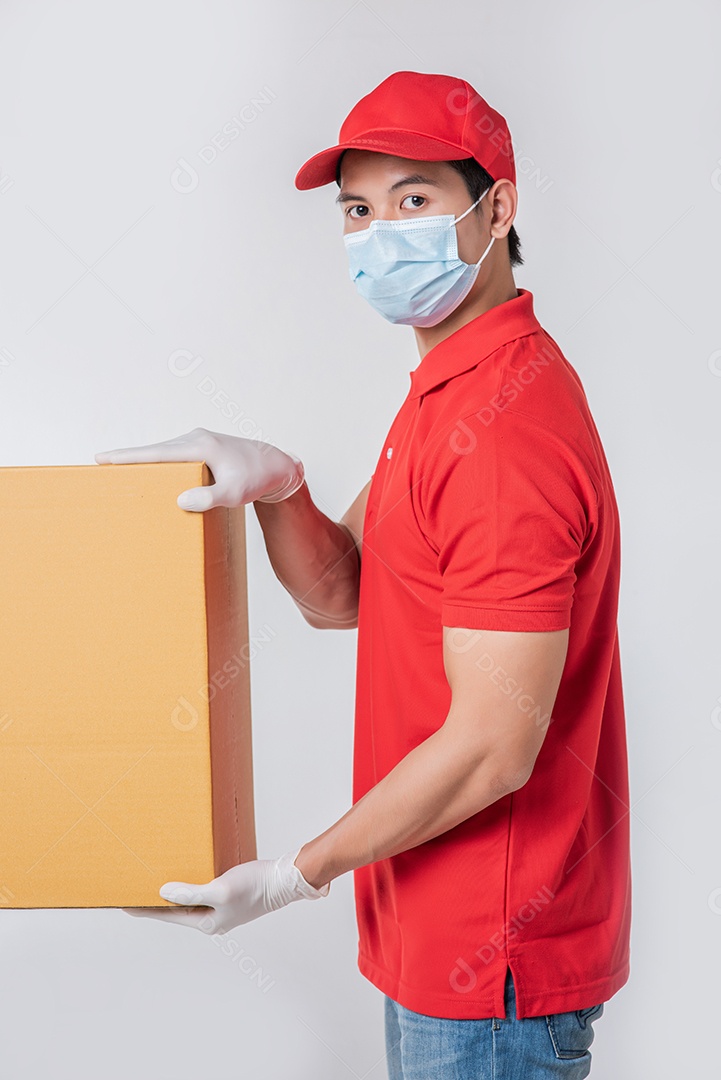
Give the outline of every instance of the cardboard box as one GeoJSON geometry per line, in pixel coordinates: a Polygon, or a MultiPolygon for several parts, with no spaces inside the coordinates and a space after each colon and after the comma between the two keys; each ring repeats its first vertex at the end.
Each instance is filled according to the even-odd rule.
{"type": "Polygon", "coordinates": [[[10,908],[172,906],[158,895],[159,886],[170,879],[203,884],[236,864],[256,858],[252,772],[245,535],[245,507],[197,512],[182,511],[175,502],[180,491],[213,482],[208,466],[201,462],[53,467],[0,467],[0,905],[10,908]]]}

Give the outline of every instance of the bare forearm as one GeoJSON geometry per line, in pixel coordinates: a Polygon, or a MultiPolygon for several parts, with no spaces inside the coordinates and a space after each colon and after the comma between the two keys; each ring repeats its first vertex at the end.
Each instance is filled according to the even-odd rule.
{"type": "Polygon", "coordinates": [[[318,887],[352,869],[386,858],[438,836],[499,799],[511,789],[502,774],[495,756],[471,750],[465,741],[442,728],[413,750],[389,773],[330,828],[303,846],[295,862],[310,884],[318,887]]]}
{"type": "Polygon", "coordinates": [[[263,532],[266,548],[275,574],[312,625],[336,625],[340,628],[356,625],[359,584],[359,563],[357,550],[349,531],[316,508],[305,481],[292,496],[277,503],[253,502],[263,532]]]}

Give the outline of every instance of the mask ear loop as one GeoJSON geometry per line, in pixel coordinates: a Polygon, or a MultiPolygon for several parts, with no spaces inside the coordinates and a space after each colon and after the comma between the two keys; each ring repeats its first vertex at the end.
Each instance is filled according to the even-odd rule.
{"type": "Polygon", "coordinates": [[[478,266],[482,263],[486,255],[490,249],[496,237],[491,237],[490,241],[482,255],[475,265],[478,266]]]}
{"type": "MultiPolygon", "coordinates": [[[[455,224],[468,214],[485,196],[490,191],[490,187],[462,214],[452,222],[448,224],[455,224]]],[[[490,241],[482,255],[475,265],[476,266],[480,266],[480,265],[490,249],[496,237],[491,237],[490,241]]]]}
{"type": "Polygon", "coordinates": [[[478,204],[485,196],[488,192],[484,192],[466,211],[457,218],[450,224],[455,224],[459,221],[463,219],[478,204]]]}

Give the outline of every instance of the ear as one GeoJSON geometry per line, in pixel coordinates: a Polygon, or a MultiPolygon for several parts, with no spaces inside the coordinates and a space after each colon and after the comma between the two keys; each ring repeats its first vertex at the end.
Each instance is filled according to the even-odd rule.
{"type": "Polygon", "coordinates": [[[487,206],[484,212],[491,214],[490,229],[491,235],[499,239],[507,236],[515,219],[518,201],[518,194],[516,186],[509,179],[500,179],[493,184],[488,194],[479,207],[487,206]]]}

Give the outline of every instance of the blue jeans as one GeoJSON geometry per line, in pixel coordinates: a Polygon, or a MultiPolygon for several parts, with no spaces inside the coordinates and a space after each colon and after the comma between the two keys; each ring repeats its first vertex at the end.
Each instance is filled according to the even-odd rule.
{"type": "Polygon", "coordinates": [[[515,1007],[515,989],[509,967],[505,987],[506,1019],[453,1019],[433,1017],[411,1011],[385,995],[385,1035],[389,1080],[540,1080],[544,1078],[564,1078],[568,1080],[580,1080],[589,1076],[591,1065],[590,1046],[594,1037],[593,1023],[605,1011],[603,1002],[590,1008],[541,1016],[517,1019],[515,1007]]]}

